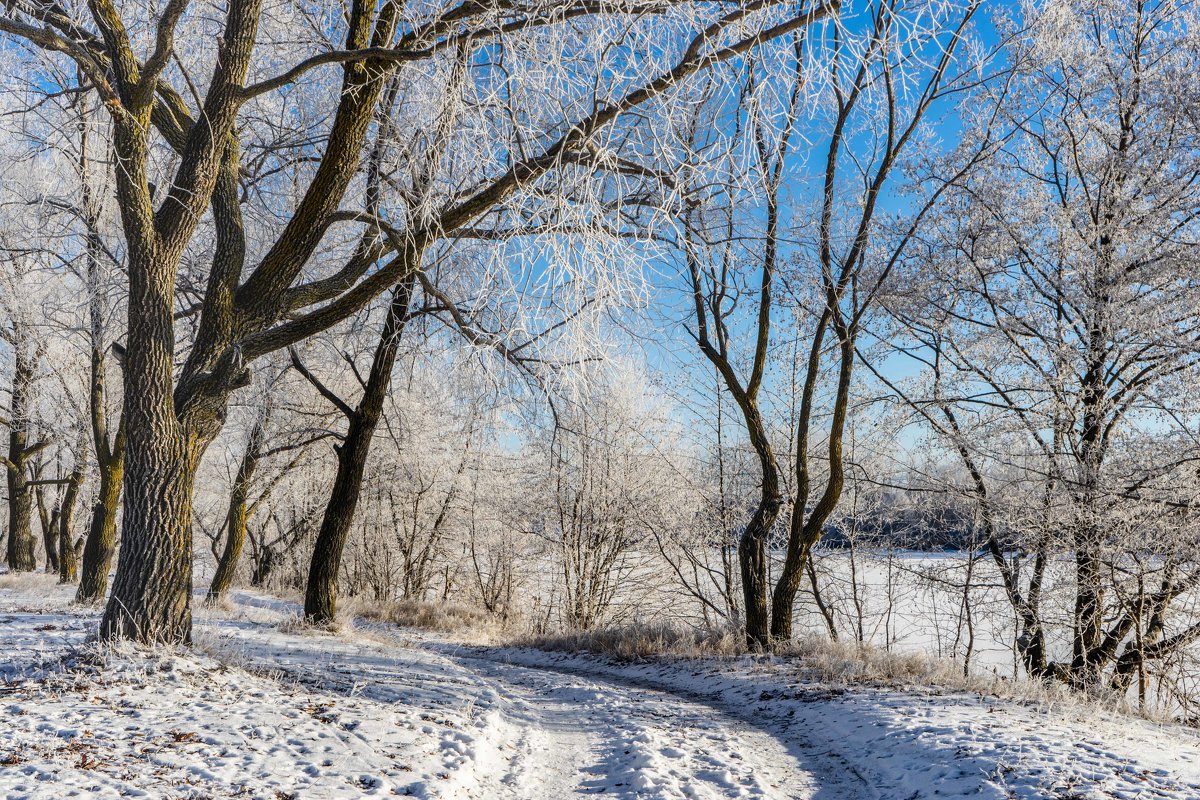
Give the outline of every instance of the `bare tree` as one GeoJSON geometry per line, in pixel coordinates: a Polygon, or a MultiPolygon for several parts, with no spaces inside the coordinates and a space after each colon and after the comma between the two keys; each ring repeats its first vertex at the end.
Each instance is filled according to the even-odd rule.
{"type": "Polygon", "coordinates": [[[353,408],[329,389],[307,369],[293,350],[293,364],[327,400],[346,416],[347,428],[336,449],[338,467],[314,548],[305,597],[305,617],[317,623],[329,623],[336,618],[337,582],[343,553],[361,493],[363,478],[372,442],[390,385],[401,336],[409,317],[415,278],[411,278],[394,290],[359,402],[353,408]]]}
{"type": "Polygon", "coordinates": [[[66,477],[62,495],[54,514],[57,521],[54,532],[56,536],[59,565],[59,582],[73,584],[79,582],[79,561],[83,550],[84,540],[74,534],[74,517],[81,489],[86,477],[87,460],[81,445],[73,455],[73,464],[70,474],[66,477]]]}
{"type": "MultiPolygon", "coordinates": [[[[976,85],[989,54],[960,52],[980,3],[947,4],[934,13],[887,0],[869,4],[860,17],[826,24],[832,47],[809,59],[798,36],[793,47],[791,88],[780,101],[764,94],[750,77],[740,91],[728,140],[731,154],[720,181],[703,172],[692,179],[680,246],[692,307],[687,329],[739,408],[745,432],[758,457],[761,486],[757,506],[742,531],[739,548],[747,642],[758,649],[792,636],[793,609],[811,553],[836,508],[844,485],[843,442],[854,372],[856,341],[875,297],[947,183],[943,180],[919,198],[903,226],[877,212],[906,156],[918,145],[929,115],[976,85]],[[800,397],[794,432],[789,434],[795,464],[784,470],[761,395],[772,366],[770,356],[779,327],[778,294],[791,294],[791,313],[806,321],[807,353],[794,390],[800,397]],[[827,141],[815,200],[816,229],[787,235],[784,196],[796,167],[792,139],[827,141]],[[833,387],[824,446],[824,488],[815,494],[812,450],[819,445],[814,428],[831,348],[833,387]],[[768,553],[771,531],[786,506],[787,484],[794,486],[784,562],[771,593],[768,553]]],[[[959,173],[969,170],[992,145],[988,136],[952,168],[959,173]]],[[[689,149],[711,149],[706,125],[682,135],[689,149]]]]}
{"type": "Polygon", "coordinates": [[[821,297],[806,362],[794,442],[795,492],[785,558],[772,598],[771,636],[783,641],[792,637],[793,609],[812,551],[836,509],[845,484],[844,444],[858,337],[879,290],[922,227],[924,219],[952,180],[970,173],[993,148],[995,133],[988,129],[958,156],[949,169],[952,179],[935,179],[895,234],[877,219],[879,204],[908,151],[916,146],[927,117],[947,101],[975,87],[989,61],[988,53],[959,57],[965,36],[981,4],[975,0],[947,10],[926,29],[905,22],[903,3],[883,1],[871,7],[871,31],[860,50],[838,43],[831,58],[829,81],[835,109],[824,168],[815,252],[821,297]],[[812,502],[813,469],[810,464],[816,391],[821,375],[822,354],[828,333],[834,336],[836,369],[835,386],[827,430],[825,487],[812,502]],[[869,150],[853,144],[853,123],[859,111],[866,111],[873,140],[869,150]],[[849,168],[860,188],[854,203],[838,197],[841,172],[849,168]]]}
{"type": "Polygon", "coordinates": [[[965,493],[977,503],[987,548],[1020,627],[1016,645],[1027,672],[1089,689],[1106,680],[1123,691],[1144,667],[1200,637],[1198,624],[1172,630],[1168,613],[1200,579],[1192,564],[1195,540],[1189,520],[1196,448],[1186,419],[1195,404],[1180,388],[1200,367],[1193,270],[1200,202],[1195,120],[1176,104],[1173,86],[1194,61],[1195,39],[1177,5],[1114,2],[1069,4],[1032,15],[1016,63],[1015,91],[994,105],[1017,133],[982,169],[957,184],[923,247],[923,261],[938,266],[917,304],[897,297],[890,305],[909,336],[905,352],[926,365],[925,385],[906,394],[913,408],[947,441],[963,466],[965,493]],[[1053,566],[1063,555],[1070,560],[1074,589],[1065,598],[1052,599],[1053,566]],[[1071,653],[1056,652],[1050,633],[1063,610],[1071,653]]]}
{"type": "Polygon", "coordinates": [[[76,164],[80,191],[78,215],[84,225],[84,273],[88,302],[87,306],[89,355],[89,420],[98,477],[98,486],[91,514],[90,524],[82,555],[81,572],[75,601],[85,604],[99,603],[106,597],[112,560],[116,546],[118,509],[124,472],[125,426],[123,414],[119,416],[115,430],[111,430],[109,402],[109,349],[116,346],[111,342],[110,310],[104,301],[105,274],[115,259],[102,238],[100,220],[103,197],[93,184],[97,180],[94,157],[91,151],[93,118],[89,93],[78,97],[78,125],[80,137],[76,164]]]}
{"type": "MultiPolygon", "coordinates": [[[[652,538],[648,521],[656,517],[672,492],[678,493],[677,481],[656,449],[659,412],[634,388],[644,384],[632,370],[620,379],[595,383],[570,406],[560,409],[556,425],[534,449],[547,472],[538,483],[538,513],[526,515],[525,529],[547,543],[562,597],[561,617],[567,629],[588,630],[612,619],[618,609],[617,597],[635,585],[652,538]]],[[[633,603],[632,614],[641,615],[645,603],[633,603]]]]}
{"type": "MultiPolygon", "coordinates": [[[[32,571],[36,569],[36,543],[32,527],[32,511],[34,499],[34,488],[31,484],[32,459],[53,443],[51,439],[37,437],[33,427],[34,403],[34,384],[41,356],[40,347],[30,326],[17,314],[10,314],[8,324],[0,329],[0,337],[13,351],[13,371],[8,393],[9,401],[3,421],[9,428],[7,452],[1,463],[5,466],[8,494],[8,532],[6,563],[12,571],[32,571]]],[[[10,291],[17,287],[9,285],[10,291]]]]}

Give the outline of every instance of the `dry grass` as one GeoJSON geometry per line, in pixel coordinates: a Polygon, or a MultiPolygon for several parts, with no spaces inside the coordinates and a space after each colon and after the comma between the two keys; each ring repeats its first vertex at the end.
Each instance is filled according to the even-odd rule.
{"type": "Polygon", "coordinates": [[[479,608],[467,605],[450,603],[433,603],[404,599],[378,602],[372,602],[354,598],[345,604],[342,614],[350,618],[357,618],[372,622],[452,634],[478,641],[495,641],[502,633],[506,624],[497,617],[479,608]]]}
{"type": "Polygon", "coordinates": [[[58,574],[36,571],[34,572],[6,572],[0,573],[0,590],[16,591],[23,594],[34,590],[40,595],[47,595],[58,591],[58,574]]]}
{"type": "Polygon", "coordinates": [[[341,615],[333,621],[328,623],[316,623],[298,613],[287,617],[277,624],[277,628],[280,632],[290,634],[327,633],[337,636],[345,637],[354,633],[354,615],[341,615]]]}
{"type": "Polygon", "coordinates": [[[641,661],[656,658],[696,658],[733,656],[744,652],[744,644],[740,636],[732,629],[706,629],[675,623],[645,623],[567,633],[538,635],[522,634],[507,640],[508,645],[557,651],[584,652],[626,661],[641,661]]]}
{"type": "Polygon", "coordinates": [[[816,683],[839,690],[866,688],[903,691],[931,695],[960,694],[975,695],[985,699],[1026,705],[1050,713],[1063,713],[1080,720],[1100,719],[1109,714],[1120,714],[1163,724],[1179,722],[1165,711],[1137,707],[1103,690],[1090,694],[1082,693],[1058,682],[1049,682],[1026,677],[1014,678],[979,670],[964,675],[962,663],[912,652],[891,652],[859,642],[835,642],[818,635],[795,640],[772,655],[776,667],[792,673],[799,682],[816,683]]]}
{"type": "Polygon", "coordinates": [[[242,609],[230,596],[228,592],[214,600],[210,597],[206,596],[201,603],[203,610],[214,614],[228,617],[234,615],[241,613],[242,609]]]}
{"type": "MultiPolygon", "coordinates": [[[[704,628],[677,622],[650,622],[555,634],[536,634],[519,621],[504,620],[477,607],[463,604],[397,600],[380,602],[358,597],[343,601],[337,621],[328,625],[315,625],[297,614],[277,623],[278,630],[287,633],[324,633],[342,637],[371,637],[370,627],[355,628],[356,621],[438,632],[463,642],[506,647],[526,647],[551,651],[586,653],[621,661],[696,659],[725,660],[748,655],[742,633],[731,628],[704,628]]],[[[983,671],[964,675],[961,663],[912,652],[895,652],[856,642],[835,642],[821,636],[808,636],[779,647],[763,660],[798,680],[836,687],[865,686],[935,692],[964,692],[1041,706],[1122,712],[1160,721],[1156,715],[1130,708],[1110,695],[1083,696],[1064,686],[1027,679],[1014,679],[983,671]]],[[[215,653],[226,648],[201,645],[201,649],[215,653]]],[[[40,576],[19,576],[17,580],[38,580],[40,576]]]]}
{"type": "Polygon", "coordinates": [[[892,652],[857,642],[835,642],[816,636],[795,641],[779,651],[778,656],[793,663],[801,680],[837,686],[865,686],[946,693],[969,693],[997,699],[1035,705],[1042,708],[1071,708],[1075,713],[1118,712],[1160,722],[1170,721],[1168,716],[1151,711],[1134,708],[1125,701],[1104,690],[1091,694],[1081,693],[1060,682],[1048,682],[1026,677],[1014,678],[980,670],[965,674],[960,662],[909,652],[892,652]]]}
{"type": "MultiPolygon", "coordinates": [[[[963,674],[962,664],[917,653],[892,652],[857,642],[834,642],[823,636],[804,637],[778,648],[769,656],[760,656],[782,672],[793,674],[799,681],[818,683],[833,687],[867,686],[881,688],[943,692],[964,692],[1037,705],[1131,712],[1109,697],[1086,698],[1062,685],[1026,679],[1015,680],[990,673],[963,674]]],[[[620,661],[647,661],[661,659],[728,659],[749,654],[741,634],[731,629],[708,630],[680,624],[651,623],[553,635],[519,635],[506,639],[505,645],[600,655],[620,661]]]]}
{"type": "MultiPolygon", "coordinates": [[[[749,654],[741,632],[730,628],[706,629],[679,623],[645,623],[550,635],[518,635],[507,640],[506,644],[547,650],[588,653],[625,661],[688,658],[727,658],[749,654]]],[[[922,654],[888,652],[866,644],[835,642],[813,635],[777,647],[769,657],[797,667],[803,679],[834,684],[864,684],[898,685],[909,684],[958,686],[964,682],[961,666],[950,661],[931,658],[922,654]]]]}
{"type": "Polygon", "coordinates": [[[965,681],[961,665],[948,660],[934,658],[921,653],[888,651],[858,642],[835,642],[824,637],[812,636],[795,640],[778,648],[775,654],[795,663],[803,679],[841,685],[858,684],[943,686],[956,688],[965,681]]]}

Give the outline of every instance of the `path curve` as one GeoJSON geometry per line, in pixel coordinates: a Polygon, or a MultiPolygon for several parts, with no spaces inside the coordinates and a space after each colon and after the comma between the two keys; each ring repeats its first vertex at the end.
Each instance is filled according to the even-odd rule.
{"type": "MultiPolygon", "coordinates": [[[[843,759],[809,743],[806,731],[792,730],[787,720],[757,720],[698,690],[614,674],[601,661],[574,659],[571,664],[512,661],[512,650],[461,647],[436,637],[386,626],[365,625],[354,639],[272,632],[270,622],[210,621],[220,636],[245,643],[244,656],[323,689],[364,696],[376,702],[405,704],[417,696],[458,712],[467,707],[479,730],[462,738],[466,755],[456,767],[474,774],[456,784],[454,797],[506,800],[549,800],[596,794],[612,797],[699,800],[723,798],[760,798],[764,800],[863,800],[877,796],[843,759]]],[[[238,593],[238,605],[260,604],[267,599],[238,593]]],[[[274,610],[287,611],[272,599],[274,610]]]]}

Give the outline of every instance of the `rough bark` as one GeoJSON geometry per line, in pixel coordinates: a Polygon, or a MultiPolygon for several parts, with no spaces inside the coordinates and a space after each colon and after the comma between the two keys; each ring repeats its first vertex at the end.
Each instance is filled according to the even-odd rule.
{"type": "Polygon", "coordinates": [[[124,404],[127,429],[122,544],[113,588],[101,624],[101,638],[130,638],[143,643],[188,643],[191,637],[192,547],[192,505],[195,474],[202,454],[220,426],[184,426],[177,415],[174,389],[174,280],[173,255],[164,257],[154,249],[131,255],[128,342],[124,378],[124,404]]]}
{"type": "MultiPolygon", "coordinates": [[[[101,638],[128,638],[145,643],[189,643],[191,638],[192,550],[192,508],[195,474],[202,451],[200,447],[187,448],[181,435],[170,436],[157,425],[149,425],[150,430],[160,429],[129,449],[125,478],[123,512],[125,520],[116,576],[101,624],[101,638]]],[[[127,407],[140,405],[127,394],[127,407]]]]}
{"type": "Polygon", "coordinates": [[[771,528],[775,523],[782,505],[782,498],[776,495],[763,498],[740,539],[738,551],[740,569],[742,580],[747,646],[756,651],[764,651],[770,648],[770,621],[768,609],[768,590],[766,542],[771,528]]]}

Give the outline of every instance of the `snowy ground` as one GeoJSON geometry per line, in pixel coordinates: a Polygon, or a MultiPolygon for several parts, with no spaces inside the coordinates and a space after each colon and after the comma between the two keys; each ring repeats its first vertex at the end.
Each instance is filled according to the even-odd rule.
{"type": "Polygon", "coordinates": [[[7,798],[346,798],[406,795],[445,798],[562,798],[589,794],[633,798],[895,798],[1087,798],[1200,798],[1200,741],[1192,733],[1077,706],[1050,708],[937,692],[834,687],[798,682],[790,664],[749,659],[620,665],[588,657],[462,646],[431,635],[370,626],[342,636],[291,631],[294,609],[278,600],[238,592],[235,610],[202,615],[197,624],[198,653],[102,653],[82,645],[96,618],[67,605],[67,594],[45,579],[4,579],[0,584],[0,709],[0,795],[7,798]]]}

